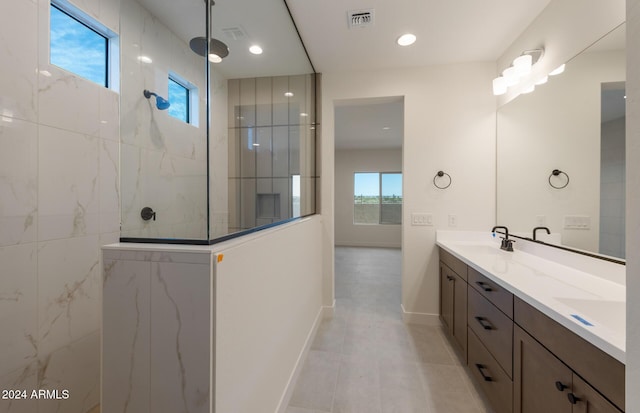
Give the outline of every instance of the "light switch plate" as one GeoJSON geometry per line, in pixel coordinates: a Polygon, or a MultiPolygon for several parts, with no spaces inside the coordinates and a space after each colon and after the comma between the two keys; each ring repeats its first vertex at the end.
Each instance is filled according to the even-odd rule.
{"type": "Polygon", "coordinates": [[[426,213],[412,213],[411,216],[411,225],[414,226],[432,226],[433,224],[433,219],[432,214],[426,213]]]}
{"type": "Polygon", "coordinates": [[[451,227],[456,227],[457,225],[457,215],[449,214],[448,217],[448,226],[451,227]]]}

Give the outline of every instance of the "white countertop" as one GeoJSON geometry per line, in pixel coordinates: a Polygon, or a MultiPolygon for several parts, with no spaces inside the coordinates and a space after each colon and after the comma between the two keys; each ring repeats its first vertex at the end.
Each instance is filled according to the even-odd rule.
{"type": "Polygon", "coordinates": [[[470,266],[537,309],[621,362],[625,364],[626,308],[626,290],[623,265],[610,263],[594,258],[583,256],[571,257],[566,260],[558,257],[553,248],[541,246],[522,240],[514,242],[514,253],[500,250],[499,238],[492,238],[490,233],[471,232],[437,231],[437,244],[470,266]]]}

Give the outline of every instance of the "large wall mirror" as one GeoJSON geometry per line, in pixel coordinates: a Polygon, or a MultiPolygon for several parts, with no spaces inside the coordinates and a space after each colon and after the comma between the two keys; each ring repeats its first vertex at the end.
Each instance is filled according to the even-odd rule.
{"type": "Polygon", "coordinates": [[[625,64],[625,25],[623,24],[575,57],[567,63],[564,73],[550,78],[548,83],[537,87],[534,92],[521,95],[499,108],[497,118],[497,222],[516,234],[531,238],[533,227],[546,226],[551,230],[551,236],[538,231],[538,240],[611,257],[624,258],[625,250],[625,64]]]}
{"type": "Polygon", "coordinates": [[[315,212],[315,75],[285,3],[281,0],[121,0],[121,13],[121,236],[123,241],[156,241],[205,243],[315,212]],[[210,39],[208,54],[205,39],[210,39]],[[207,28],[207,13],[211,22],[207,28]]]}

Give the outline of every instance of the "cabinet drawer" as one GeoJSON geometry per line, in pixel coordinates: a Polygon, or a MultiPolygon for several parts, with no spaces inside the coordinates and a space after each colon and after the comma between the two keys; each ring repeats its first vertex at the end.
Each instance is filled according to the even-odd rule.
{"type": "Polygon", "coordinates": [[[446,264],[450,268],[458,275],[467,282],[467,265],[462,261],[457,258],[445,250],[440,248],[439,252],[440,260],[446,264]]]}
{"type": "Polygon", "coordinates": [[[474,269],[470,267],[468,269],[468,283],[477,291],[489,300],[505,314],[510,318],[513,318],[513,294],[503,288],[474,269]]]}
{"type": "Polygon", "coordinates": [[[499,310],[478,292],[473,289],[468,289],[468,324],[489,351],[498,362],[510,378],[512,377],[513,365],[512,361],[513,349],[513,321],[499,310]]]}
{"type": "Polygon", "coordinates": [[[501,368],[498,363],[480,341],[473,331],[469,328],[468,335],[468,366],[473,376],[481,388],[494,409],[496,413],[511,413],[513,408],[513,384],[511,380],[501,368]]]}

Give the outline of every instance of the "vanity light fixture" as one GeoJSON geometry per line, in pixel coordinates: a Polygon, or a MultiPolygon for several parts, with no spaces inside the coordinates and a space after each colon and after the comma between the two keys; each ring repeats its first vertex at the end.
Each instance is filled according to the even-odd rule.
{"type": "Polygon", "coordinates": [[[521,91],[522,94],[527,94],[533,92],[535,89],[535,85],[532,84],[521,91]]]}
{"type": "Polygon", "coordinates": [[[259,55],[263,53],[263,49],[258,45],[255,45],[255,44],[249,47],[250,54],[251,53],[255,55],[259,55]]]}
{"type": "Polygon", "coordinates": [[[523,77],[528,76],[532,70],[532,66],[540,60],[544,54],[544,49],[542,48],[536,49],[526,50],[513,60],[512,65],[502,71],[502,75],[493,80],[493,94],[497,96],[506,93],[508,88],[517,85],[523,77]]]}
{"type": "Polygon", "coordinates": [[[548,76],[545,76],[535,81],[534,85],[541,85],[547,83],[548,79],[548,76]]]}
{"type": "Polygon", "coordinates": [[[555,69],[549,73],[550,76],[554,76],[563,73],[565,69],[565,64],[562,64],[562,65],[555,69]]]}
{"type": "Polygon", "coordinates": [[[401,35],[396,41],[398,45],[403,46],[408,46],[414,43],[417,39],[416,35],[409,33],[408,33],[401,35]]]}

